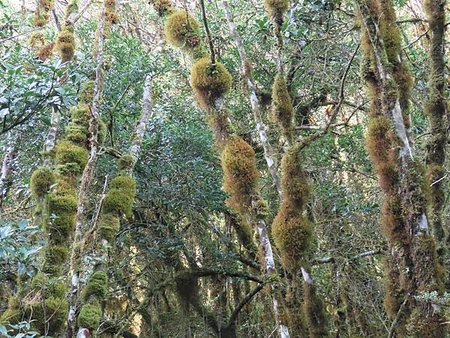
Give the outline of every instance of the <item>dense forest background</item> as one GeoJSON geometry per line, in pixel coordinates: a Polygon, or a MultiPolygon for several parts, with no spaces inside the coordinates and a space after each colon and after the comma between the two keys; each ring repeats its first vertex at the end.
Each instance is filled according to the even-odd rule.
{"type": "Polygon", "coordinates": [[[0,205],[0,337],[446,337],[450,305],[448,268],[450,215],[448,155],[450,116],[447,110],[447,8],[444,0],[346,0],[210,0],[206,1],[134,0],[0,0],[0,146],[1,150],[0,205]]]}

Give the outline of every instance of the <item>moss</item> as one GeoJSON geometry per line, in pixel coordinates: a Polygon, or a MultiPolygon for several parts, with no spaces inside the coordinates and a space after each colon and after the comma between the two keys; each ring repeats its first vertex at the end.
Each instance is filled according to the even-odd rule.
{"type": "Polygon", "coordinates": [[[99,230],[98,228],[100,238],[104,239],[111,243],[113,242],[120,228],[120,221],[119,217],[118,217],[113,214],[103,214],[100,219],[99,224],[99,230]]]}
{"type": "Polygon", "coordinates": [[[73,143],[69,141],[63,141],[58,142],[56,146],[56,164],[63,164],[61,165],[70,164],[74,164],[73,170],[74,170],[73,174],[80,174],[83,170],[87,163],[89,154],[86,148],[78,146],[73,143]]]}
{"type": "Polygon", "coordinates": [[[308,252],[312,243],[312,225],[306,218],[294,211],[290,211],[283,207],[278,212],[272,224],[272,234],[276,247],[279,249],[283,264],[291,273],[298,273],[300,267],[304,266],[307,259],[308,252]]]}
{"type": "Polygon", "coordinates": [[[53,9],[54,9],[54,0],[39,0],[38,5],[40,7],[46,11],[48,12],[49,11],[53,9]]]}
{"type": "Polygon", "coordinates": [[[310,187],[307,176],[301,165],[303,161],[300,157],[300,150],[297,145],[290,148],[282,160],[282,177],[281,181],[282,187],[285,197],[284,204],[287,208],[292,209],[303,210],[310,196],[310,187]]]}
{"type": "Polygon", "coordinates": [[[413,310],[408,320],[407,327],[408,333],[408,337],[414,338],[433,337],[446,337],[446,331],[447,333],[446,325],[443,325],[443,320],[439,313],[432,309],[430,305],[422,304],[418,304],[413,310]]]}
{"type": "Polygon", "coordinates": [[[34,171],[31,177],[30,182],[30,187],[32,194],[36,197],[40,198],[44,196],[49,190],[52,185],[55,184],[55,178],[52,170],[48,168],[42,167],[34,171]]]}
{"type": "Polygon", "coordinates": [[[90,80],[86,81],[82,84],[78,98],[80,103],[91,104],[92,104],[94,96],[95,82],[94,80],[90,80]]]}
{"type": "Polygon", "coordinates": [[[329,336],[329,332],[327,328],[327,322],[323,304],[320,298],[318,297],[316,287],[307,283],[304,283],[304,311],[306,319],[308,324],[309,336],[311,338],[320,338],[329,336]]]}
{"type": "Polygon", "coordinates": [[[285,136],[290,140],[292,132],[292,121],[294,113],[293,109],[292,100],[290,95],[288,89],[285,77],[281,74],[277,74],[274,81],[272,88],[272,116],[274,121],[278,124],[282,131],[285,136]]]}
{"type": "Polygon", "coordinates": [[[31,46],[31,47],[35,48],[35,49],[43,47],[46,43],[46,40],[42,32],[34,32],[30,35],[29,42],[31,46]]]}
{"type": "Polygon", "coordinates": [[[131,168],[134,162],[133,156],[130,154],[125,154],[121,156],[118,161],[118,167],[119,171],[127,170],[131,168]]]}
{"type": "Polygon", "coordinates": [[[226,203],[239,214],[247,213],[252,206],[252,201],[256,195],[256,187],[259,174],[256,167],[256,158],[253,148],[245,141],[237,135],[232,135],[226,143],[221,155],[224,181],[224,190],[231,195],[226,203]]]}
{"type": "Polygon", "coordinates": [[[74,143],[81,146],[85,145],[86,142],[88,137],[88,131],[86,127],[82,125],[78,125],[73,123],[69,123],[65,130],[66,132],[65,139],[74,143]]]}
{"type": "Polygon", "coordinates": [[[69,251],[67,246],[59,245],[52,245],[46,248],[45,255],[45,260],[44,267],[43,271],[51,275],[57,275],[61,270],[63,265],[67,260],[69,251]]]}
{"type": "Polygon", "coordinates": [[[48,223],[47,227],[47,231],[49,231],[49,242],[56,244],[64,244],[69,239],[73,232],[75,228],[76,215],[75,211],[70,213],[60,213],[48,223]]]}
{"type": "Polygon", "coordinates": [[[281,25],[283,21],[283,17],[289,8],[290,2],[289,0],[265,0],[265,6],[266,10],[271,18],[273,20],[279,25],[281,25]]]}
{"type": "Polygon", "coordinates": [[[414,238],[412,245],[413,247],[412,253],[413,261],[415,264],[415,277],[418,282],[417,289],[418,292],[423,292],[442,291],[443,289],[442,279],[443,277],[441,268],[437,258],[435,242],[432,236],[425,234],[420,234],[414,238]]]}
{"type": "Polygon", "coordinates": [[[59,279],[53,280],[49,279],[46,275],[42,273],[37,273],[33,278],[31,284],[31,288],[37,291],[42,291],[45,297],[45,298],[52,297],[61,298],[65,298],[69,290],[64,281],[59,279]]]}
{"type": "Polygon", "coordinates": [[[47,12],[41,11],[37,11],[34,16],[33,19],[33,24],[37,27],[42,27],[46,25],[49,20],[49,15],[47,12]]]}
{"type": "Polygon", "coordinates": [[[115,189],[124,191],[129,193],[129,194],[134,196],[136,193],[136,182],[132,177],[124,175],[121,175],[117,176],[111,181],[110,186],[111,189],[115,189]]]}
{"type": "Polygon", "coordinates": [[[132,207],[134,200],[134,194],[129,191],[125,191],[117,189],[110,189],[106,195],[104,200],[103,207],[103,211],[106,213],[110,213],[119,217],[124,215],[129,219],[132,215],[132,207]]]}
{"type": "Polygon", "coordinates": [[[101,119],[99,119],[98,130],[98,143],[100,146],[104,144],[105,141],[107,136],[108,130],[106,123],[101,119]]]}
{"type": "Polygon", "coordinates": [[[39,50],[37,54],[38,58],[42,61],[46,61],[47,60],[51,57],[53,53],[54,43],[49,43],[47,44],[41,48],[39,50]]]}
{"type": "Polygon", "coordinates": [[[8,323],[13,324],[19,323],[22,317],[22,314],[20,310],[20,299],[16,296],[11,296],[8,300],[8,305],[7,309],[3,312],[0,318],[0,324],[4,324],[8,323]]]}
{"type": "Polygon", "coordinates": [[[151,0],[150,2],[152,3],[153,7],[158,14],[160,16],[164,16],[173,12],[173,9],[171,0],[151,0]]]}
{"type": "Polygon", "coordinates": [[[201,107],[206,108],[214,104],[214,101],[220,98],[230,90],[232,83],[232,77],[224,65],[219,62],[213,65],[208,57],[205,57],[194,63],[191,72],[191,83],[199,103],[201,107]]]}
{"type": "Polygon", "coordinates": [[[101,317],[101,308],[99,302],[94,302],[83,305],[80,311],[78,318],[78,326],[81,328],[87,328],[93,330],[97,329],[100,323],[101,317]]]}
{"type": "Polygon", "coordinates": [[[65,324],[67,319],[68,310],[68,301],[64,298],[54,297],[50,297],[45,299],[43,303],[40,302],[31,306],[29,310],[31,315],[34,320],[32,324],[32,327],[43,333],[45,332],[49,335],[54,335],[59,333],[63,328],[65,324]]]}
{"type": "Polygon", "coordinates": [[[194,17],[190,14],[183,10],[177,10],[172,13],[168,17],[165,22],[164,29],[165,36],[168,43],[176,47],[180,48],[191,49],[197,46],[201,43],[200,38],[200,28],[198,23],[194,17]]]}
{"type": "Polygon", "coordinates": [[[75,41],[73,33],[67,29],[63,29],[58,35],[56,41],[55,47],[58,52],[61,59],[64,62],[70,61],[73,57],[75,52],[75,41]]]}
{"type": "Polygon", "coordinates": [[[389,240],[394,242],[399,241],[403,243],[407,242],[409,237],[405,231],[405,222],[404,217],[400,200],[398,196],[387,196],[383,202],[382,215],[382,224],[383,224],[385,233],[389,240]]]}
{"type": "Polygon", "coordinates": [[[62,195],[53,193],[48,195],[48,207],[50,212],[55,214],[57,217],[59,213],[70,212],[76,212],[77,208],[77,199],[75,195],[66,194],[62,195]]]}
{"type": "Polygon", "coordinates": [[[106,295],[108,286],[108,278],[106,272],[102,271],[95,271],[89,279],[84,290],[83,297],[86,302],[91,296],[99,300],[103,300],[106,295]]]}

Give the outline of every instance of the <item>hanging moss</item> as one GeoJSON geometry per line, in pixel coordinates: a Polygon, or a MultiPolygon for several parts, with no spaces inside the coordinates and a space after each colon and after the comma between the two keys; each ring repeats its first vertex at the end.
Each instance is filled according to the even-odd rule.
{"type": "Polygon", "coordinates": [[[92,330],[97,329],[100,323],[101,317],[101,309],[100,305],[97,301],[93,301],[93,302],[83,305],[80,311],[78,318],[78,326],[84,328],[92,330]]]}
{"type": "Polygon", "coordinates": [[[228,205],[239,213],[246,213],[250,210],[252,201],[256,196],[256,186],[259,175],[256,166],[256,160],[254,150],[250,145],[237,135],[232,135],[226,143],[221,155],[224,181],[224,190],[231,195],[227,202],[228,205]]]}
{"type": "Polygon", "coordinates": [[[196,95],[198,101],[201,107],[206,108],[214,105],[214,101],[222,97],[230,90],[232,83],[232,77],[224,65],[218,62],[213,65],[208,57],[204,57],[196,62],[193,66],[191,72],[191,83],[196,95]]]}
{"type": "Polygon", "coordinates": [[[122,171],[127,170],[131,168],[134,162],[133,156],[130,154],[125,154],[121,156],[118,161],[118,167],[119,171],[122,171]]]}
{"type": "Polygon", "coordinates": [[[37,11],[39,12],[36,12],[33,18],[33,24],[38,27],[42,27],[45,26],[49,19],[49,15],[47,12],[41,11],[37,11]]]}
{"type": "Polygon", "coordinates": [[[108,278],[106,272],[102,271],[95,271],[89,279],[84,290],[83,298],[86,302],[91,296],[97,298],[95,299],[102,300],[106,296],[108,284],[108,278]]]}
{"type": "Polygon", "coordinates": [[[73,34],[74,33],[67,29],[63,29],[58,35],[56,39],[56,43],[55,47],[58,52],[61,59],[64,62],[70,61],[73,57],[75,52],[75,39],[73,34]]]}
{"type": "Polygon", "coordinates": [[[289,0],[265,0],[265,6],[266,10],[271,18],[275,22],[280,26],[283,22],[283,17],[289,8],[290,2],[289,0]]]}
{"type": "Polygon", "coordinates": [[[164,16],[173,13],[174,9],[173,9],[171,0],[153,0],[149,1],[151,2],[155,10],[158,14],[160,16],[164,16]]]}
{"type": "Polygon", "coordinates": [[[51,57],[53,53],[54,43],[49,43],[40,48],[39,51],[37,53],[38,58],[42,61],[46,61],[47,60],[51,57]]]}
{"type": "Polygon", "coordinates": [[[35,48],[35,49],[43,47],[46,43],[46,40],[42,32],[34,32],[30,35],[29,42],[31,46],[31,47],[35,48]]]}
{"type": "Polygon", "coordinates": [[[73,174],[80,174],[87,163],[89,155],[88,151],[84,148],[76,145],[69,141],[62,140],[55,146],[56,152],[56,164],[63,164],[61,165],[69,164],[73,164],[74,166],[72,169],[74,170],[73,174]]]}
{"type": "Polygon", "coordinates": [[[297,273],[307,260],[308,256],[308,252],[312,243],[312,225],[306,218],[294,211],[290,211],[283,207],[278,212],[272,224],[272,234],[276,247],[280,250],[280,254],[282,258],[283,265],[292,273],[297,273]]]}
{"type": "Polygon", "coordinates": [[[193,49],[201,43],[200,38],[200,27],[198,23],[194,17],[190,14],[183,10],[176,10],[168,16],[165,22],[164,29],[165,36],[167,42],[175,47],[189,49],[193,49]]]}
{"type": "Polygon", "coordinates": [[[120,228],[120,221],[119,217],[118,217],[113,214],[105,214],[101,216],[98,227],[99,234],[100,238],[104,239],[111,243],[113,242],[120,228]]]}
{"type": "Polygon", "coordinates": [[[296,210],[300,212],[303,210],[310,196],[311,189],[309,184],[307,175],[303,169],[301,164],[303,160],[300,158],[299,145],[291,147],[283,158],[282,163],[282,176],[281,183],[285,198],[283,202],[286,207],[291,210],[296,210]]]}
{"type": "Polygon", "coordinates": [[[31,177],[30,182],[30,187],[32,194],[36,197],[40,198],[44,196],[49,190],[52,185],[55,184],[55,178],[53,172],[48,168],[42,167],[34,171],[31,177]]]}
{"type": "Polygon", "coordinates": [[[294,114],[291,96],[290,96],[287,85],[285,77],[281,74],[277,74],[274,81],[272,88],[272,115],[274,122],[279,125],[283,133],[289,140],[291,139],[292,129],[293,128],[292,121],[294,114]]]}

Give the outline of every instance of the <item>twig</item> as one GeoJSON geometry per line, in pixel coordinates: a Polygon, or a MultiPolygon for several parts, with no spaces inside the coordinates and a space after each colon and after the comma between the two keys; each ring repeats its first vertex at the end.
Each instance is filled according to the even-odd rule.
{"type": "Polygon", "coordinates": [[[207,20],[205,7],[204,2],[204,0],[200,0],[200,4],[202,12],[202,16],[205,29],[206,32],[209,45],[210,52],[211,62],[213,65],[215,64],[216,60],[213,42],[212,39],[207,20]]]}

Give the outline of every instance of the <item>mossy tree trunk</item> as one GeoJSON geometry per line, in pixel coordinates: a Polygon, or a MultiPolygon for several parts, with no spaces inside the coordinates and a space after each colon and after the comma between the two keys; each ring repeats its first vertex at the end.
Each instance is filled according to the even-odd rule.
{"type": "Polygon", "coordinates": [[[410,125],[408,108],[412,81],[408,70],[401,58],[401,39],[392,2],[388,0],[372,0],[368,2],[357,0],[362,32],[362,44],[364,56],[364,75],[368,88],[371,103],[367,136],[368,150],[375,167],[383,193],[383,223],[389,245],[390,256],[386,263],[386,291],[385,304],[387,312],[394,321],[391,331],[396,331],[399,336],[436,337],[444,337],[446,332],[440,307],[430,301],[420,301],[415,297],[422,292],[442,291],[442,277],[437,259],[434,241],[430,234],[426,212],[426,202],[423,190],[423,178],[418,169],[418,164],[413,155],[409,132],[410,125]]]}
{"type": "Polygon", "coordinates": [[[446,149],[448,138],[448,132],[446,128],[446,123],[447,107],[445,89],[445,63],[444,56],[445,51],[444,46],[445,40],[444,36],[445,30],[445,7],[446,1],[438,0],[428,0],[423,3],[428,20],[431,35],[429,55],[430,55],[430,73],[428,93],[428,99],[426,103],[425,110],[428,117],[431,136],[427,145],[427,179],[426,183],[429,189],[429,211],[431,228],[434,236],[439,244],[441,252],[444,248],[444,238],[449,229],[444,229],[442,212],[445,202],[444,184],[443,180],[445,173],[444,165],[446,157],[446,149]]]}

